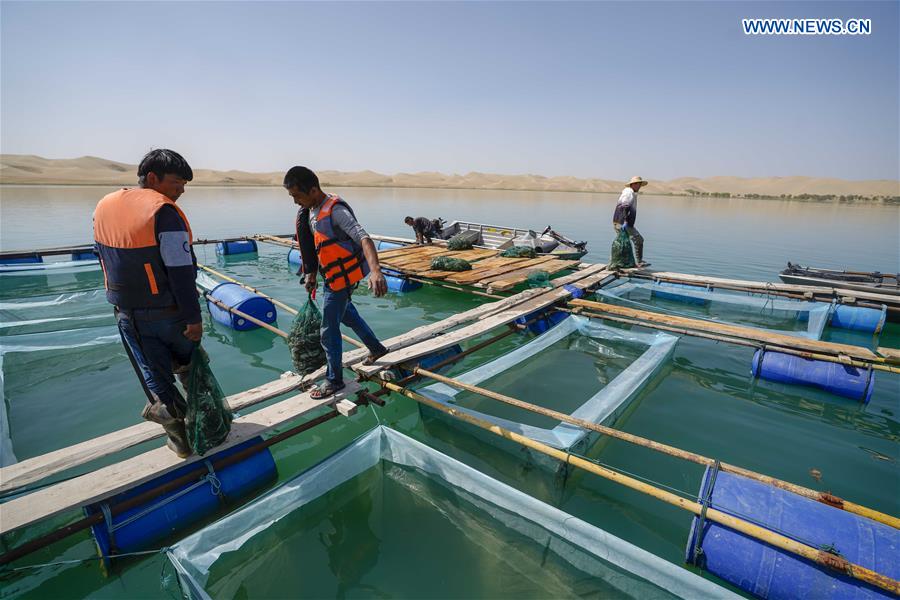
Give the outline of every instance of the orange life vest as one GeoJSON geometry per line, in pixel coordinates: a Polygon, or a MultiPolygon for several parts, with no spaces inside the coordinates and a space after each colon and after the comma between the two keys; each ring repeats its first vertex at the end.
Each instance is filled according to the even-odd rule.
{"type": "Polygon", "coordinates": [[[107,195],[98,204],[94,213],[94,238],[103,271],[107,298],[109,302],[121,308],[151,308],[175,305],[176,301],[169,287],[165,268],[160,254],[156,230],[156,214],[164,205],[172,205],[184,221],[190,242],[192,242],[192,232],[187,218],[175,202],[155,190],[139,188],[131,189],[126,188],[107,195]]]}
{"type": "Polygon", "coordinates": [[[332,221],[332,212],[337,203],[343,203],[349,210],[350,206],[338,196],[328,196],[321,207],[318,213],[315,226],[314,239],[318,262],[318,269],[325,280],[326,285],[333,291],[339,291],[357,284],[368,272],[368,267],[362,255],[362,249],[355,244],[352,239],[339,240],[334,229],[332,221]]]}

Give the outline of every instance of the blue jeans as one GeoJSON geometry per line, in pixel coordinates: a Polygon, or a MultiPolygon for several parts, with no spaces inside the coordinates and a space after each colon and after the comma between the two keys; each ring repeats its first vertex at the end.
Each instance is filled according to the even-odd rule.
{"type": "Polygon", "coordinates": [[[326,378],[329,383],[339,386],[343,384],[342,356],[343,350],[343,343],[340,330],[341,323],[351,328],[358,336],[368,349],[370,353],[376,354],[383,353],[386,349],[377,338],[372,330],[362,318],[351,301],[352,289],[348,288],[338,291],[332,291],[325,285],[324,294],[323,313],[321,331],[321,343],[325,351],[327,360],[327,369],[326,378]]]}
{"type": "Polygon", "coordinates": [[[148,311],[128,311],[116,310],[117,324],[122,341],[149,401],[153,403],[159,401],[164,403],[172,415],[184,416],[186,405],[185,401],[175,384],[173,368],[189,364],[195,344],[183,335],[186,324],[180,316],[152,320],[143,318],[148,311]]]}

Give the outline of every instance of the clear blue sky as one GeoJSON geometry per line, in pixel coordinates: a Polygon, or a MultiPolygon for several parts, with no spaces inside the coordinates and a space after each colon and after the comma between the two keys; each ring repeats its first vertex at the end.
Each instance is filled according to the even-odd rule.
{"type": "Polygon", "coordinates": [[[900,2],[761,2],[435,3],[250,3],[14,2],[2,1],[2,60],[0,107],[2,151],[59,158],[93,155],[134,163],[151,147],[172,147],[182,152],[196,168],[278,170],[300,162],[316,169],[520,173],[623,179],[635,174],[659,180],[683,176],[822,176],[855,179],[900,178],[900,64],[900,2]],[[740,23],[744,17],[824,17],[873,19],[871,36],[744,36],[740,23]]]}

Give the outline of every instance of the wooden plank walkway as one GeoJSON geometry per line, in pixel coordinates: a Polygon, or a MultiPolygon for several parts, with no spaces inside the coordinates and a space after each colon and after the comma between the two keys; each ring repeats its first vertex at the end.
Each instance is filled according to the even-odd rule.
{"type": "MultiPolygon", "coordinates": [[[[166,447],[161,447],[70,480],[41,489],[3,504],[0,513],[0,533],[4,534],[72,509],[84,506],[112,496],[185,465],[201,461],[207,458],[194,456],[184,460],[179,458],[166,447]]],[[[315,410],[335,403],[357,391],[360,386],[354,382],[347,382],[347,387],[337,395],[324,400],[312,400],[307,391],[234,420],[228,439],[215,450],[223,450],[246,441],[277,427],[288,423],[315,410]]]]}
{"type": "MultiPolygon", "coordinates": [[[[158,424],[146,422],[39,456],[27,459],[0,469],[0,491],[6,492],[43,479],[55,474],[154,439],[161,438],[165,434],[158,424]]],[[[496,302],[486,303],[438,322],[423,326],[383,341],[386,347],[395,350],[427,339],[459,325],[485,317],[537,295],[544,290],[529,290],[496,302]]],[[[292,375],[228,397],[229,405],[237,411],[289,392],[323,377],[325,373],[324,367],[304,377],[292,375]]],[[[344,367],[350,367],[366,358],[369,351],[363,348],[343,353],[344,367]]]]}
{"type": "MultiPolygon", "coordinates": [[[[388,353],[371,366],[357,365],[354,369],[365,377],[370,377],[391,366],[430,354],[471,338],[479,336],[494,328],[504,325],[520,317],[570,297],[571,293],[562,287],[568,283],[585,290],[609,278],[614,277],[614,273],[605,269],[605,265],[599,264],[553,281],[555,288],[551,290],[544,288],[527,291],[532,292],[531,297],[517,302],[498,312],[480,319],[475,323],[437,337],[388,353]]],[[[525,298],[526,291],[506,299],[525,298]]]]}

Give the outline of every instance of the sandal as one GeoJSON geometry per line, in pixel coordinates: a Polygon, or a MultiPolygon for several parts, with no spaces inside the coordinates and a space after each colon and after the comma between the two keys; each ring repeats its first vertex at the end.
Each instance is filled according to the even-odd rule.
{"type": "Polygon", "coordinates": [[[386,347],[382,352],[376,353],[370,353],[366,359],[361,363],[366,366],[370,366],[374,365],[376,361],[390,352],[386,347]]]}
{"type": "Polygon", "coordinates": [[[310,398],[314,400],[321,400],[333,395],[342,390],[347,386],[343,383],[338,386],[330,382],[326,382],[323,386],[314,386],[310,392],[310,398]]]}

